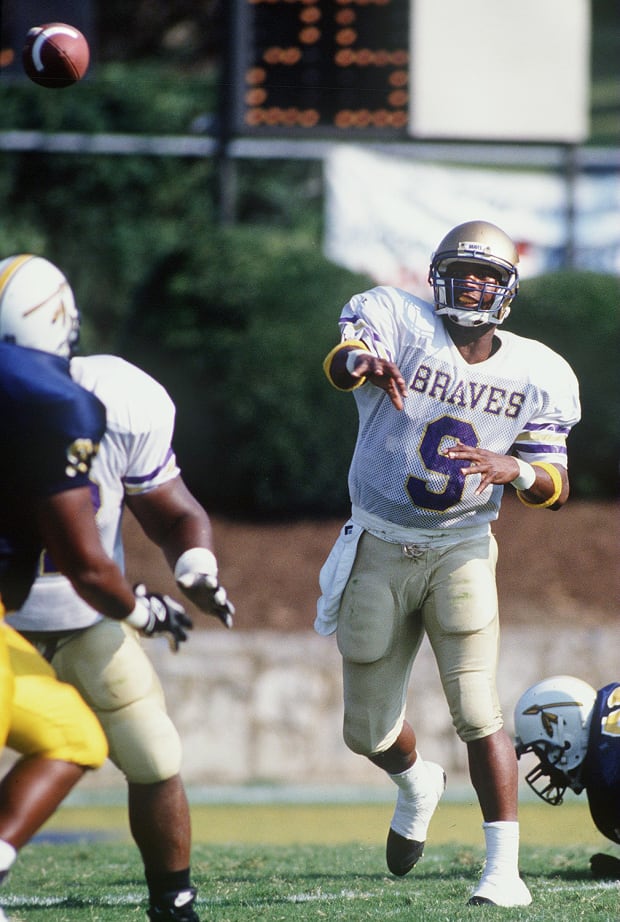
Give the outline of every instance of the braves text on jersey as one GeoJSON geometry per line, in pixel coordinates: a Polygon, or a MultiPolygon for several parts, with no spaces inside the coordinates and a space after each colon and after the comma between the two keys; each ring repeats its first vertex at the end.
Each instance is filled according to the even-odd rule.
{"type": "Polygon", "coordinates": [[[500,348],[484,362],[469,365],[462,357],[432,305],[395,287],[379,287],[353,297],[343,310],[339,321],[342,341],[362,341],[373,354],[398,364],[410,390],[402,412],[396,411],[382,389],[367,385],[353,390],[359,413],[359,431],[348,478],[354,519],[365,525],[368,517],[406,528],[433,530],[483,525],[497,518],[504,487],[495,484],[476,497],[477,478],[461,475],[462,461],[446,459],[444,451],[457,441],[501,454],[513,454],[527,461],[545,461],[566,466],[566,436],[580,417],[578,382],[568,363],[544,344],[497,329],[500,348]]]}

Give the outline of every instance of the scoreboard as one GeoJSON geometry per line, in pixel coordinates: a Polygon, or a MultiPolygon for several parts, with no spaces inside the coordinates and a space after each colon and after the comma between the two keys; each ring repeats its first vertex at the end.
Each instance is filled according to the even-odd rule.
{"type": "Polygon", "coordinates": [[[391,137],[406,136],[409,117],[409,0],[235,0],[235,20],[233,28],[231,82],[234,99],[230,99],[229,123],[233,133],[240,135],[304,136],[391,137]]]}

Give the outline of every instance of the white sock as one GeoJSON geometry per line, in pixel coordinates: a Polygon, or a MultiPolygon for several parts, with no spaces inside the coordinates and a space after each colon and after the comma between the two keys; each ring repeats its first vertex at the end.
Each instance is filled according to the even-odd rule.
{"type": "Polygon", "coordinates": [[[406,797],[415,797],[417,793],[426,790],[428,784],[425,763],[419,754],[413,764],[402,773],[392,774],[388,774],[392,781],[396,784],[406,797]]]}
{"type": "Polygon", "coordinates": [[[519,859],[519,823],[515,821],[496,821],[491,823],[484,822],[482,826],[484,831],[486,846],[486,859],[483,877],[493,876],[508,877],[519,877],[518,863],[519,859]]]}
{"type": "Polygon", "coordinates": [[[395,810],[390,824],[392,829],[400,835],[415,841],[425,842],[429,824],[438,801],[430,787],[431,783],[426,766],[419,754],[414,764],[402,773],[388,775],[399,789],[395,810]]]}
{"type": "Polygon", "coordinates": [[[9,843],[2,839],[0,839],[0,883],[4,879],[15,860],[17,855],[16,849],[9,843]]]}

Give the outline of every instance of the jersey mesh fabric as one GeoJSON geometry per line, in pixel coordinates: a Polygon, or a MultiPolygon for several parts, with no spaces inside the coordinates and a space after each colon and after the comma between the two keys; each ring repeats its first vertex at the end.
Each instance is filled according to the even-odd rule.
{"type": "Polygon", "coordinates": [[[495,332],[502,345],[487,361],[472,365],[463,359],[431,305],[398,289],[381,287],[354,297],[344,308],[340,320],[342,340],[360,339],[377,355],[397,363],[410,390],[402,412],[396,410],[383,390],[369,383],[354,391],[359,414],[358,437],[349,473],[349,488],[353,505],[404,528],[443,529],[494,521],[498,514],[503,488],[497,485],[476,496],[477,477],[462,475],[463,461],[449,461],[443,452],[457,440],[501,454],[514,452],[527,461],[544,460],[566,466],[566,436],[579,417],[578,384],[567,362],[543,344],[503,331],[495,332]]]}

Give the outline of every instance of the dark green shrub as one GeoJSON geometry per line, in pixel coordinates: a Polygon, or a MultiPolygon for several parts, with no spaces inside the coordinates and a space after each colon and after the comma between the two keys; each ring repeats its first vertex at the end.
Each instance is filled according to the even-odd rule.
{"type": "Polygon", "coordinates": [[[618,471],[618,426],[620,418],[620,381],[618,371],[620,320],[620,282],[617,277],[585,272],[562,272],[533,279],[523,283],[507,325],[512,331],[544,342],[567,359],[579,379],[582,408],[582,419],[569,436],[569,466],[573,495],[593,497],[615,495],[618,471]]]}
{"type": "Polygon", "coordinates": [[[156,265],[135,297],[124,346],[125,353],[159,376],[174,396],[178,407],[176,448],[187,480],[210,508],[247,516],[292,516],[342,513],[348,506],[346,476],[356,430],[356,413],[353,402],[331,388],[322,372],[323,357],[338,340],[337,318],[341,305],[355,292],[368,286],[368,279],[353,275],[327,262],[313,242],[304,237],[254,228],[215,233],[199,247],[173,253],[156,265]]]}

